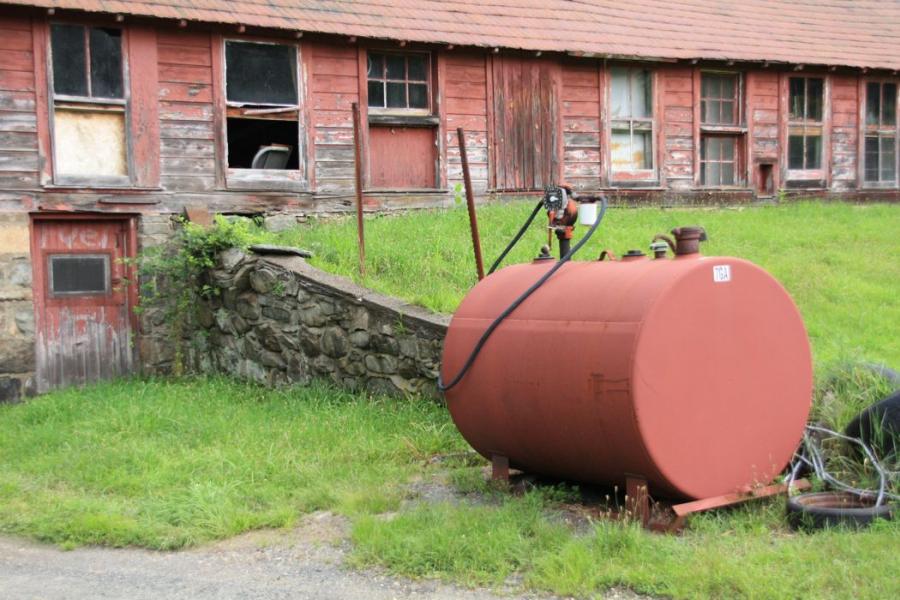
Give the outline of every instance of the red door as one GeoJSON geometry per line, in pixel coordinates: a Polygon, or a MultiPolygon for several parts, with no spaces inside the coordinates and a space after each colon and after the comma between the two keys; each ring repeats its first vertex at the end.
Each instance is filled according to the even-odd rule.
{"type": "Polygon", "coordinates": [[[134,239],[133,225],[130,219],[108,219],[97,217],[37,218],[33,220],[32,241],[36,328],[36,380],[39,393],[53,388],[110,378],[130,373],[134,363],[130,301],[134,293],[134,286],[125,281],[127,267],[121,259],[133,255],[134,239]]]}

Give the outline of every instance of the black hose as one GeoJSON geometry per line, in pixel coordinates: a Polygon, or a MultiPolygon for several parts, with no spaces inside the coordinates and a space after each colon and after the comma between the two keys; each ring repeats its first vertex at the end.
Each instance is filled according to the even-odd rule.
{"type": "Polygon", "coordinates": [[[543,200],[539,200],[531,214],[525,223],[500,255],[494,262],[488,271],[488,274],[493,273],[497,268],[501,262],[511,250],[518,242],[531,224],[543,205],[543,200]]]}
{"type": "Polygon", "coordinates": [[[596,220],[589,230],[576,245],[569,250],[557,263],[517,298],[502,312],[494,320],[484,332],[476,344],[460,371],[448,384],[444,385],[442,376],[439,374],[437,385],[440,392],[446,392],[458,384],[470,368],[488,339],[497,327],[533,293],[540,287],[584,246],[599,226],[605,214],[607,207],[607,201],[605,197],[601,197],[601,208],[596,220]]]}

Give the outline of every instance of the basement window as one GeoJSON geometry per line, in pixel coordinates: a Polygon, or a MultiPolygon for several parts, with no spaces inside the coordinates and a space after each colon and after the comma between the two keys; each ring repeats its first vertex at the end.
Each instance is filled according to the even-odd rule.
{"type": "Polygon", "coordinates": [[[864,181],[867,186],[884,187],[891,187],[897,184],[897,84],[892,82],[873,82],[866,82],[866,104],[864,132],[864,181]]]}
{"type": "Polygon", "coordinates": [[[128,184],[128,149],[126,133],[127,109],[124,79],[122,33],[121,29],[67,24],[51,24],[50,37],[54,166],[54,175],[58,182],[121,185],[128,184]]]}
{"type": "MultiPolygon", "coordinates": [[[[789,83],[788,138],[787,159],[789,171],[821,171],[823,167],[824,104],[825,82],[823,78],[809,77],[790,77],[789,83]]],[[[821,173],[817,178],[825,179],[821,173]]]]}
{"type": "Polygon", "coordinates": [[[297,46],[285,44],[238,41],[225,41],[225,80],[228,187],[238,187],[291,188],[302,183],[301,158],[300,93],[297,46]]]}
{"type": "Polygon", "coordinates": [[[653,177],[654,161],[654,135],[652,74],[649,70],[634,68],[613,67],[611,71],[610,100],[611,163],[613,179],[625,175],[625,178],[649,179],[653,177]]]}

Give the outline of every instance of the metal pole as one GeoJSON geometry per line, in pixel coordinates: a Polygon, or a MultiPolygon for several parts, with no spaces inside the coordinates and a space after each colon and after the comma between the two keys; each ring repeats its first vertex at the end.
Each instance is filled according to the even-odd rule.
{"type": "Polygon", "coordinates": [[[457,131],[459,147],[463,173],[467,204],[478,279],[481,280],[484,278],[484,269],[474,201],[474,198],[465,145],[465,133],[463,128],[459,127],[457,131]]]}
{"type": "Polygon", "coordinates": [[[355,101],[352,105],[354,137],[355,169],[355,181],[357,224],[359,274],[361,279],[365,279],[365,249],[364,232],[363,209],[363,194],[362,167],[361,163],[362,149],[360,114],[359,105],[355,101]]]}

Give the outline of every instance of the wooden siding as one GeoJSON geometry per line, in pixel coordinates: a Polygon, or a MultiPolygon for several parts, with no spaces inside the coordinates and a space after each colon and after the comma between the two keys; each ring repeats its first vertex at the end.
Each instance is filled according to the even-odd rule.
{"type": "Polygon", "coordinates": [[[564,63],[562,67],[562,88],[561,92],[563,141],[563,176],[566,182],[576,190],[594,190],[602,187],[601,130],[601,92],[599,67],[593,60],[574,63],[564,63]]]}
{"type": "Polygon", "coordinates": [[[0,189],[35,188],[39,183],[40,162],[38,148],[34,67],[34,50],[31,21],[26,18],[0,17],[0,189]]]}
{"type": "Polygon", "coordinates": [[[663,132],[657,137],[659,148],[656,155],[660,158],[660,183],[675,189],[689,189],[694,186],[697,169],[695,162],[695,130],[698,124],[694,122],[696,104],[698,100],[693,97],[695,69],[680,67],[666,67],[659,69],[657,80],[660,89],[658,106],[661,113],[657,119],[663,132]]]}
{"type": "Polygon", "coordinates": [[[212,88],[212,62],[211,37],[208,33],[167,30],[158,33],[158,79],[161,184],[167,190],[192,192],[213,190],[216,186],[216,149],[214,131],[214,110],[212,88]]]}
{"type": "Polygon", "coordinates": [[[317,192],[328,194],[352,194],[355,188],[352,103],[359,101],[359,73],[358,50],[355,45],[340,46],[320,44],[310,45],[311,86],[311,118],[315,158],[314,175],[317,192]]]}
{"type": "Polygon", "coordinates": [[[835,190],[851,190],[857,185],[858,161],[857,144],[859,140],[859,79],[854,76],[833,75],[831,79],[832,83],[832,120],[831,139],[832,149],[831,172],[831,188],[835,190]]]}
{"type": "Polygon", "coordinates": [[[473,188],[478,195],[488,190],[488,113],[487,108],[488,88],[488,60],[486,55],[454,51],[443,53],[439,58],[444,64],[443,92],[446,106],[442,108],[444,113],[448,186],[452,189],[463,181],[457,134],[457,127],[463,127],[466,134],[466,148],[473,188]]]}

